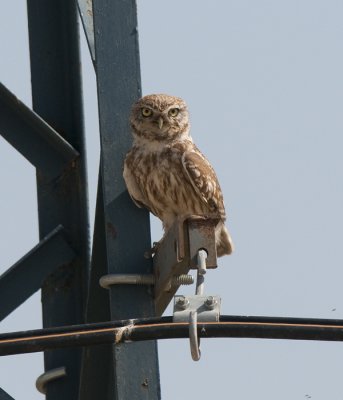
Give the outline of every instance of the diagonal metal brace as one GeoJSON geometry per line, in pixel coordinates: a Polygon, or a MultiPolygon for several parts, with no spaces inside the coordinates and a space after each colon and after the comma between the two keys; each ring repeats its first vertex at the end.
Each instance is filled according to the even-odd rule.
{"type": "Polygon", "coordinates": [[[172,299],[179,287],[170,285],[174,276],[182,275],[188,273],[190,269],[196,269],[198,262],[198,253],[199,249],[203,249],[207,252],[206,268],[217,268],[217,261],[215,241],[215,228],[219,221],[217,216],[210,216],[206,217],[198,216],[189,216],[189,217],[177,220],[160,243],[159,241],[153,260],[155,280],[155,305],[157,315],[161,315],[172,299]]]}
{"type": "Polygon", "coordinates": [[[0,321],[8,315],[34,293],[40,288],[45,278],[57,268],[62,265],[71,262],[75,257],[75,253],[64,238],[64,227],[58,226],[36,246],[16,263],[3,274],[0,277],[0,321]]]}
{"type": "Polygon", "coordinates": [[[0,82],[0,134],[30,162],[38,169],[51,178],[58,176],[69,163],[80,155],[70,144],[40,117],[24,104],[3,85],[0,82]]]}
{"type": "Polygon", "coordinates": [[[0,387],[0,400],[14,400],[13,397],[12,397],[2,389],[0,387]]]}

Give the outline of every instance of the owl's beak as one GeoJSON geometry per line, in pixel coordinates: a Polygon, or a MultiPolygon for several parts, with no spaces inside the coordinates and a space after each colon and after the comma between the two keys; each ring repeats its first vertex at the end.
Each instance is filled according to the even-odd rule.
{"type": "Polygon", "coordinates": [[[158,123],[159,129],[162,129],[163,125],[164,122],[162,117],[160,116],[158,120],[158,123]]]}

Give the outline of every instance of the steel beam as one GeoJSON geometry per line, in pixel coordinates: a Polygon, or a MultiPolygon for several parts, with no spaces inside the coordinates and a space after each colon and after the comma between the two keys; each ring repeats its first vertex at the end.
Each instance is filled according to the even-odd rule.
{"type": "MultiPolygon", "coordinates": [[[[144,252],[150,248],[150,237],[149,216],[147,211],[135,207],[128,194],[122,176],[122,171],[124,158],[132,143],[128,121],[131,104],[141,96],[136,5],[135,0],[93,0],[96,63],[101,139],[101,164],[103,191],[105,242],[107,258],[107,273],[152,273],[152,261],[144,258],[144,252]]],[[[157,350],[157,346],[155,340],[143,343],[113,345],[113,367],[114,387],[109,387],[108,398],[117,400],[130,399],[159,399],[160,395],[157,350]]],[[[152,316],[154,312],[153,292],[151,287],[129,287],[122,284],[110,289],[110,311],[112,320],[152,316]]],[[[92,266],[96,266],[96,258],[92,266]]]]}
{"type": "MultiPolygon", "coordinates": [[[[87,196],[82,101],[79,44],[78,13],[76,0],[27,0],[33,108],[38,114],[81,154],[57,179],[52,180],[42,171],[37,171],[37,187],[40,237],[42,238],[56,226],[62,224],[66,230],[70,243],[76,254],[76,258],[45,280],[42,289],[43,327],[59,326],[84,323],[86,293],[88,284],[89,258],[87,196]]],[[[44,353],[46,371],[61,367],[66,367],[66,377],[47,383],[47,400],[74,400],[78,398],[82,351],[78,349],[63,349],[44,353]]]]}
{"type": "MultiPolygon", "coordinates": [[[[107,274],[107,258],[105,234],[106,230],[104,216],[103,192],[101,171],[100,170],[98,186],[93,244],[90,280],[87,303],[86,318],[86,323],[95,323],[105,321],[109,321],[111,318],[109,297],[107,291],[100,287],[99,280],[103,275],[107,274]]],[[[106,344],[94,347],[92,346],[85,347],[83,351],[80,391],[79,400],[108,399],[109,382],[114,382],[110,372],[113,370],[111,357],[112,345],[106,344]]]]}
{"type": "Polygon", "coordinates": [[[35,292],[40,289],[45,279],[59,267],[71,262],[75,258],[75,253],[67,242],[64,237],[64,230],[62,226],[59,226],[48,235],[36,246],[16,263],[4,273],[0,277],[0,321],[8,315],[31,296],[35,292]]]}
{"type": "Polygon", "coordinates": [[[4,390],[0,388],[0,400],[14,400],[11,396],[7,394],[4,390]]]}
{"type": "Polygon", "coordinates": [[[0,82],[0,134],[14,147],[37,168],[52,178],[62,173],[63,169],[73,160],[79,155],[77,151],[50,126],[41,118],[24,104],[3,85],[0,82]]]}

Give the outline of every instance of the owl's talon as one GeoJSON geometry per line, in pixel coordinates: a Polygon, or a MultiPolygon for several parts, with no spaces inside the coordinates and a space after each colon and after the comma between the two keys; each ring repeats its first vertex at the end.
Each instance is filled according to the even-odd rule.
{"type": "Polygon", "coordinates": [[[144,257],[145,259],[149,259],[153,257],[152,250],[152,249],[148,250],[144,252],[144,257]]]}
{"type": "Polygon", "coordinates": [[[153,248],[152,246],[151,251],[152,255],[154,255],[157,251],[160,244],[160,242],[153,242],[153,248]]]}
{"type": "Polygon", "coordinates": [[[148,259],[153,257],[155,254],[157,250],[160,243],[161,242],[153,242],[153,244],[152,248],[148,250],[144,253],[144,257],[148,259]]]}

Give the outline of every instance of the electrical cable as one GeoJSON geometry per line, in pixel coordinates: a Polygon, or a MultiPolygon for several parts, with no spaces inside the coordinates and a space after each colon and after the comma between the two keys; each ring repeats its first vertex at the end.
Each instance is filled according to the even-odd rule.
{"type": "MultiPolygon", "coordinates": [[[[86,346],[101,344],[117,344],[125,342],[166,339],[183,338],[189,338],[189,326],[188,322],[176,323],[172,322],[172,317],[153,318],[126,320],[91,324],[68,326],[28,331],[0,334],[0,356],[35,352],[58,348],[86,346]]],[[[221,316],[219,322],[197,322],[198,338],[256,338],[273,339],[312,340],[331,341],[343,341],[343,320],[298,318],[258,317],[250,316],[221,316]]]]}

